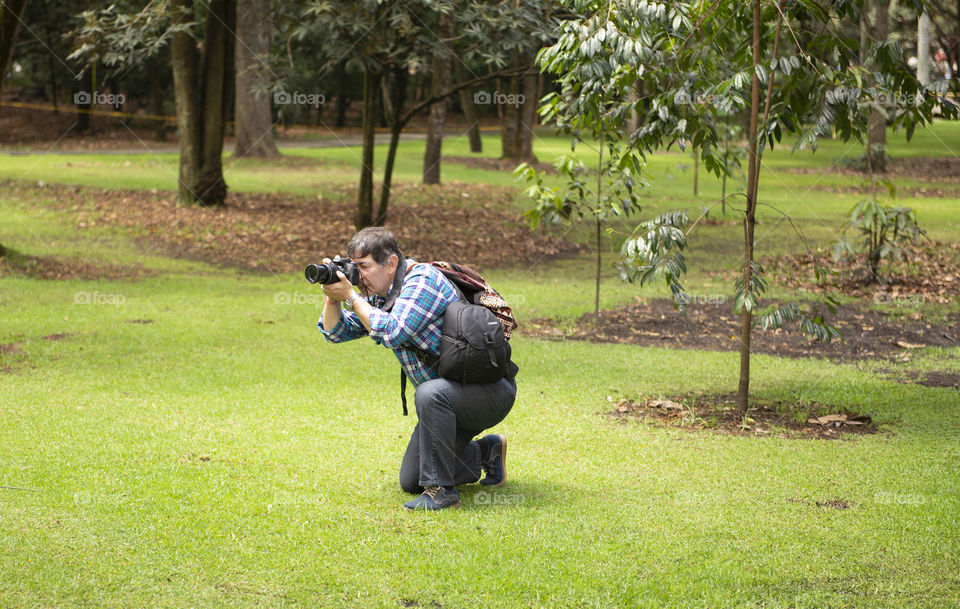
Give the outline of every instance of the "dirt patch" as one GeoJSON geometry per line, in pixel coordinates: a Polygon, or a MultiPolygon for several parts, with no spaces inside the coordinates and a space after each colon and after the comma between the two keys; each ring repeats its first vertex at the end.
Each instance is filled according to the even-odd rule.
{"type": "Polygon", "coordinates": [[[960,390],[960,373],[951,371],[939,370],[926,371],[908,370],[898,371],[887,369],[878,371],[885,374],[888,379],[907,384],[915,384],[928,387],[941,388],[951,388],[960,390]]]}
{"type": "Polygon", "coordinates": [[[59,333],[57,334],[48,335],[43,337],[44,340],[53,341],[60,341],[73,335],[69,333],[59,333]]]}
{"type": "MultiPolygon", "coordinates": [[[[475,169],[499,171],[508,171],[512,173],[522,161],[514,159],[497,159],[486,157],[443,156],[443,161],[464,165],[471,169],[475,169]]],[[[539,172],[543,172],[553,175],[560,174],[553,164],[541,162],[527,163],[532,166],[539,172]]]]}
{"type": "Polygon", "coordinates": [[[733,435],[836,439],[846,436],[876,433],[877,429],[869,416],[845,412],[816,415],[815,413],[830,411],[826,406],[815,402],[803,407],[778,401],[768,402],[754,397],[745,417],[741,416],[737,408],[735,394],[712,395],[696,394],[667,399],[647,397],[639,401],[624,399],[613,402],[614,408],[608,415],[615,418],[631,418],[689,430],[712,430],[733,435]]]}
{"type": "MultiPolygon", "coordinates": [[[[625,343],[673,348],[730,351],[739,350],[741,317],[733,313],[731,302],[689,303],[685,316],[676,311],[668,299],[637,299],[636,304],[602,312],[599,318],[592,313],[583,315],[573,330],[563,333],[550,319],[537,319],[527,323],[520,331],[527,335],[557,340],[569,339],[596,342],[625,343]]],[[[849,362],[867,358],[887,358],[893,361],[909,361],[913,350],[927,346],[960,347],[960,314],[948,315],[945,321],[937,323],[927,321],[917,312],[916,318],[894,319],[879,311],[860,305],[849,304],[842,307],[827,321],[843,334],[843,339],[825,343],[815,342],[800,333],[795,327],[773,330],[754,329],[751,340],[751,352],[790,357],[817,357],[849,362]]]]}
{"type": "Polygon", "coordinates": [[[38,257],[13,254],[0,257],[0,277],[11,276],[22,276],[50,280],[135,280],[151,274],[139,264],[124,266],[81,259],[69,259],[49,257],[38,257]]]}
{"type": "MultiPolygon", "coordinates": [[[[946,158],[917,157],[907,158],[887,159],[887,173],[875,175],[888,178],[904,177],[908,179],[960,185],[960,158],[946,158]]],[[[814,174],[821,175],[829,173],[859,177],[868,181],[870,177],[868,173],[841,165],[832,168],[810,167],[790,168],[787,172],[798,174],[814,174]]],[[[901,192],[898,186],[897,193],[901,192]]]]}
{"type": "MultiPolygon", "coordinates": [[[[919,187],[898,185],[896,189],[896,196],[903,198],[960,198],[960,186],[950,188],[925,186],[919,187]]],[[[872,194],[874,189],[868,184],[854,185],[833,185],[817,184],[810,187],[814,190],[840,194],[851,194],[865,196],[872,194]]]]}
{"type": "Polygon", "coordinates": [[[797,498],[789,498],[788,501],[792,503],[799,503],[820,508],[826,507],[827,508],[842,510],[850,509],[854,504],[853,502],[842,499],[835,499],[837,498],[821,501],[813,501],[797,498]]]}
{"type": "Polygon", "coordinates": [[[5,344],[0,344],[0,354],[7,355],[22,355],[24,352],[17,346],[21,343],[9,343],[5,344]]]}
{"type": "MultiPolygon", "coordinates": [[[[25,199],[43,197],[51,200],[80,231],[99,225],[116,225],[137,229],[143,242],[178,256],[227,266],[275,272],[299,271],[326,255],[345,254],[345,245],[354,232],[356,186],[332,185],[316,197],[255,193],[231,193],[225,206],[215,209],[177,205],[174,193],[163,191],[116,191],[58,185],[30,186],[5,182],[0,187],[9,197],[25,199]]],[[[406,254],[421,260],[445,260],[465,263],[479,269],[501,265],[533,263],[544,258],[578,251],[580,247],[541,230],[533,231],[512,204],[516,191],[511,187],[455,183],[438,186],[400,185],[395,188],[388,226],[394,231],[406,254]]]]}
{"type": "MultiPolygon", "coordinates": [[[[905,260],[885,262],[879,268],[883,283],[864,283],[865,257],[862,253],[848,263],[834,264],[830,253],[822,249],[795,255],[762,258],[758,261],[763,265],[772,284],[791,288],[806,292],[819,293],[832,289],[849,296],[872,299],[877,304],[903,304],[918,305],[927,302],[944,304],[957,301],[960,290],[960,243],[932,242],[906,246],[908,255],[905,260]],[[815,259],[831,273],[828,283],[820,285],[815,282],[813,269],[815,259]]],[[[726,279],[735,280],[736,270],[717,275],[726,279]]]]}

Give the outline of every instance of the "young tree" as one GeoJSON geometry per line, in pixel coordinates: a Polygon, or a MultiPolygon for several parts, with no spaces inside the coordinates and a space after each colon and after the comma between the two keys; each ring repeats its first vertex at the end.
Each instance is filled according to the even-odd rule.
{"type": "MultiPolygon", "coordinates": [[[[798,134],[794,148],[814,147],[820,137],[861,138],[868,131],[870,110],[880,99],[913,101],[898,108],[894,121],[910,137],[916,127],[930,120],[935,104],[947,115],[956,115],[956,106],[943,95],[948,87],[941,81],[930,87],[920,86],[903,59],[897,42],[886,40],[870,41],[866,57],[876,68],[876,81],[867,80],[860,58],[858,30],[865,0],[835,0],[828,2],[769,0],[734,2],[675,1],[659,3],[616,0],[577,2],[582,18],[563,26],[557,43],[539,54],[542,68],[578,85],[581,95],[635,108],[643,119],[631,145],[646,155],[674,143],[682,147],[689,142],[700,149],[707,171],[726,173],[715,119],[738,109],[749,112],[747,189],[743,197],[743,264],[735,289],[735,309],[742,315],[738,407],[745,414],[749,396],[751,331],[755,323],[769,327],[796,320],[803,330],[825,340],[837,334],[816,310],[806,312],[795,304],[760,312],[759,303],[766,286],[762,268],[755,260],[755,230],[759,196],[760,172],[763,149],[780,141],[783,131],[798,134]],[[641,83],[649,97],[632,104],[630,90],[641,83]],[[701,98],[710,103],[689,104],[682,101],[701,98]]],[[[629,275],[642,283],[662,278],[676,295],[684,293],[679,281],[686,269],[682,253],[689,232],[686,213],[665,214],[640,225],[622,249],[629,275]]],[[[919,11],[922,1],[904,0],[919,11]]],[[[584,119],[599,121],[600,115],[584,119]]],[[[684,299],[674,299],[681,308],[684,299]]]]}
{"type": "Polygon", "coordinates": [[[159,54],[169,43],[171,56],[180,151],[178,189],[178,198],[181,203],[217,206],[224,203],[227,191],[222,169],[222,152],[226,121],[233,103],[234,71],[234,33],[236,26],[236,3],[226,0],[211,0],[207,3],[190,0],[170,0],[152,4],[137,12],[124,4],[112,4],[105,9],[85,11],[82,15],[84,22],[74,33],[75,49],[68,59],[79,59],[90,65],[100,63],[117,71],[123,70],[159,54]],[[200,19],[204,22],[204,36],[202,44],[195,38],[200,19]]]}

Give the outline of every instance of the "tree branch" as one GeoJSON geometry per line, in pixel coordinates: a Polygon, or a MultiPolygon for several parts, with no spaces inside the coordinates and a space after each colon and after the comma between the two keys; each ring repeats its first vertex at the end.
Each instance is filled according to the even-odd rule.
{"type": "Polygon", "coordinates": [[[437,102],[447,98],[463,89],[482,83],[494,78],[519,75],[528,70],[532,64],[502,70],[462,82],[433,96],[425,99],[412,107],[401,117],[400,122],[401,127],[405,125],[415,115],[422,110],[437,102]]]}

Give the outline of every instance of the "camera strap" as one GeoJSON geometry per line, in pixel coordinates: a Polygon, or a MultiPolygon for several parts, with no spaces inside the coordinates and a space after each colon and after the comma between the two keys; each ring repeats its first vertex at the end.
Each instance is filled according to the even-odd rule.
{"type": "Polygon", "coordinates": [[[398,260],[398,264],[392,286],[385,302],[380,308],[388,313],[391,310],[397,299],[401,290],[407,269],[407,259],[398,260]]]}

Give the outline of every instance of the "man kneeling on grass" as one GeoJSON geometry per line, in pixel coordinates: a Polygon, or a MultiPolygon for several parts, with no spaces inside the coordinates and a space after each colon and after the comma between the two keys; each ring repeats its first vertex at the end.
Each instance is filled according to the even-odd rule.
{"type": "Polygon", "coordinates": [[[516,366],[510,363],[506,377],[491,383],[463,384],[442,378],[420,359],[425,355],[438,356],[444,311],[448,304],[459,299],[458,290],[436,267],[405,259],[394,236],[381,226],[360,230],[349,242],[346,252],[359,271],[359,294],[342,272],[336,272],[341,281],[321,286],[325,296],[325,306],[318,326],[328,341],[341,342],[368,335],[374,342],[393,350],[409,380],[416,386],[415,401],[418,423],[413,431],[400,467],[400,485],[405,492],[423,493],[403,506],[410,510],[435,510],[460,506],[457,485],[478,482],[482,470],[487,474],[480,484],[499,487],[505,480],[506,437],[492,434],[473,441],[476,435],[502,421],[512,408],[516,395],[516,366]]]}

